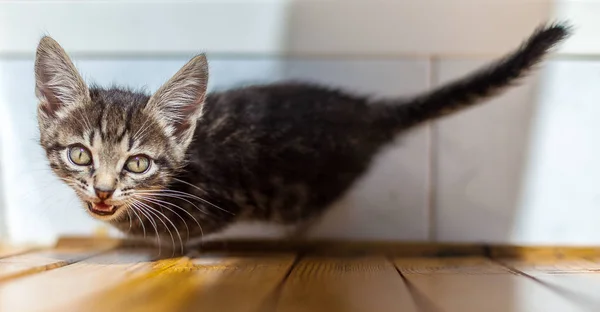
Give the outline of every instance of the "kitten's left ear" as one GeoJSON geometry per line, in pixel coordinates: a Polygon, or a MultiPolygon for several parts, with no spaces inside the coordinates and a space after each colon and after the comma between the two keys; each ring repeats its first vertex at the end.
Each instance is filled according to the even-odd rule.
{"type": "Polygon", "coordinates": [[[186,146],[190,141],[195,128],[197,119],[200,117],[205,99],[208,80],[208,64],[204,54],[196,56],[185,65],[151,97],[146,108],[155,114],[164,127],[167,133],[176,137],[178,141],[186,146]]]}

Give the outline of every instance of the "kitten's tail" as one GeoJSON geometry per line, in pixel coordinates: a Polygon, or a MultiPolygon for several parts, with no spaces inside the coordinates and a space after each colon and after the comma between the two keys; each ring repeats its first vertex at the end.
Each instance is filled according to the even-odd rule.
{"type": "Polygon", "coordinates": [[[506,88],[515,84],[521,78],[527,75],[555,45],[569,36],[571,27],[561,22],[540,27],[515,51],[489,65],[465,77],[445,85],[432,91],[414,98],[400,105],[395,105],[396,114],[394,114],[396,118],[400,117],[402,126],[409,127],[425,121],[453,113],[479,103],[483,100],[498,94],[506,88]]]}

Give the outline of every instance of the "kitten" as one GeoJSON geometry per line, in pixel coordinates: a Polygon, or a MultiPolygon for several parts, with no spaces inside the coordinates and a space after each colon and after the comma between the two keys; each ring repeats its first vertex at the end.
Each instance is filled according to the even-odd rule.
{"type": "Polygon", "coordinates": [[[238,222],[256,220],[295,227],[303,229],[326,211],[329,205],[342,196],[368,168],[375,154],[400,133],[430,120],[463,110],[499,93],[525,76],[557,43],[569,36],[569,28],[561,23],[538,28],[520,48],[483,69],[427,93],[410,98],[374,99],[307,83],[291,82],[251,86],[207,95],[208,65],[204,54],[194,57],[152,95],[116,88],[105,89],[95,86],[88,87],[65,52],[56,41],[48,37],[42,38],[37,49],[35,71],[40,141],[54,173],[74,190],[91,216],[107,222],[133,237],[148,236],[158,242],[165,239],[174,245],[205,235],[217,233],[238,222]]]}

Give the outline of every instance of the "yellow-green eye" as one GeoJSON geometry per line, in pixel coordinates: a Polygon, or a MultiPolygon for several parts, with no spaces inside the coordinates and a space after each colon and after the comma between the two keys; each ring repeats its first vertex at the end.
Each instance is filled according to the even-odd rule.
{"type": "Polygon", "coordinates": [[[91,164],[92,162],[92,157],[90,152],[85,147],[78,145],[74,145],[76,146],[71,146],[68,151],[68,155],[70,160],[75,164],[81,166],[87,166],[91,164]]]}
{"type": "Polygon", "coordinates": [[[128,159],[125,165],[126,170],[127,170],[133,173],[144,173],[150,166],[150,159],[147,157],[143,155],[135,155],[137,156],[133,156],[128,159]]]}

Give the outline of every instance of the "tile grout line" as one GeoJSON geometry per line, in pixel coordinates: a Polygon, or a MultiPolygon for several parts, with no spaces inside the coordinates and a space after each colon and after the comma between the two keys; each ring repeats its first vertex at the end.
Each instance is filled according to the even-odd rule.
{"type": "MultiPolygon", "coordinates": [[[[436,207],[437,209],[436,200],[436,189],[437,166],[436,162],[437,158],[437,129],[435,121],[429,121],[427,125],[428,133],[428,175],[427,180],[428,192],[427,194],[428,198],[427,202],[428,216],[428,239],[430,242],[438,240],[437,234],[437,224],[436,220],[437,214],[436,207]]],[[[433,89],[436,85],[437,73],[435,69],[435,64],[438,59],[434,56],[430,56],[428,63],[428,74],[429,90],[433,89]]]]}
{"type": "MultiPolygon", "coordinates": [[[[207,58],[214,58],[226,60],[236,60],[240,59],[257,60],[267,59],[290,60],[296,59],[307,60],[328,60],[332,61],[341,60],[349,61],[360,60],[374,61],[383,60],[426,60],[443,58],[454,60],[480,60],[487,61],[491,58],[498,58],[503,54],[442,53],[432,54],[430,52],[414,53],[389,53],[377,54],[359,53],[355,54],[335,53],[271,53],[267,52],[261,53],[244,52],[240,53],[226,52],[206,52],[207,58]]],[[[167,60],[178,59],[188,59],[202,51],[195,50],[183,50],[174,52],[152,51],[100,52],[73,52],[69,54],[73,59],[84,60],[119,60],[124,59],[128,60],[151,59],[167,60]]],[[[588,61],[600,61],[600,53],[596,54],[559,54],[548,56],[547,60],[588,61]]],[[[33,61],[35,57],[35,53],[25,52],[0,52],[0,61],[10,61],[29,60],[33,61]]]]}
{"type": "MultiPolygon", "coordinates": [[[[0,238],[4,239],[8,239],[8,228],[6,206],[7,208],[6,202],[6,198],[3,185],[4,180],[0,178],[0,238]]],[[[3,170],[2,169],[3,167],[0,163],[0,177],[4,176],[3,170]]]]}

